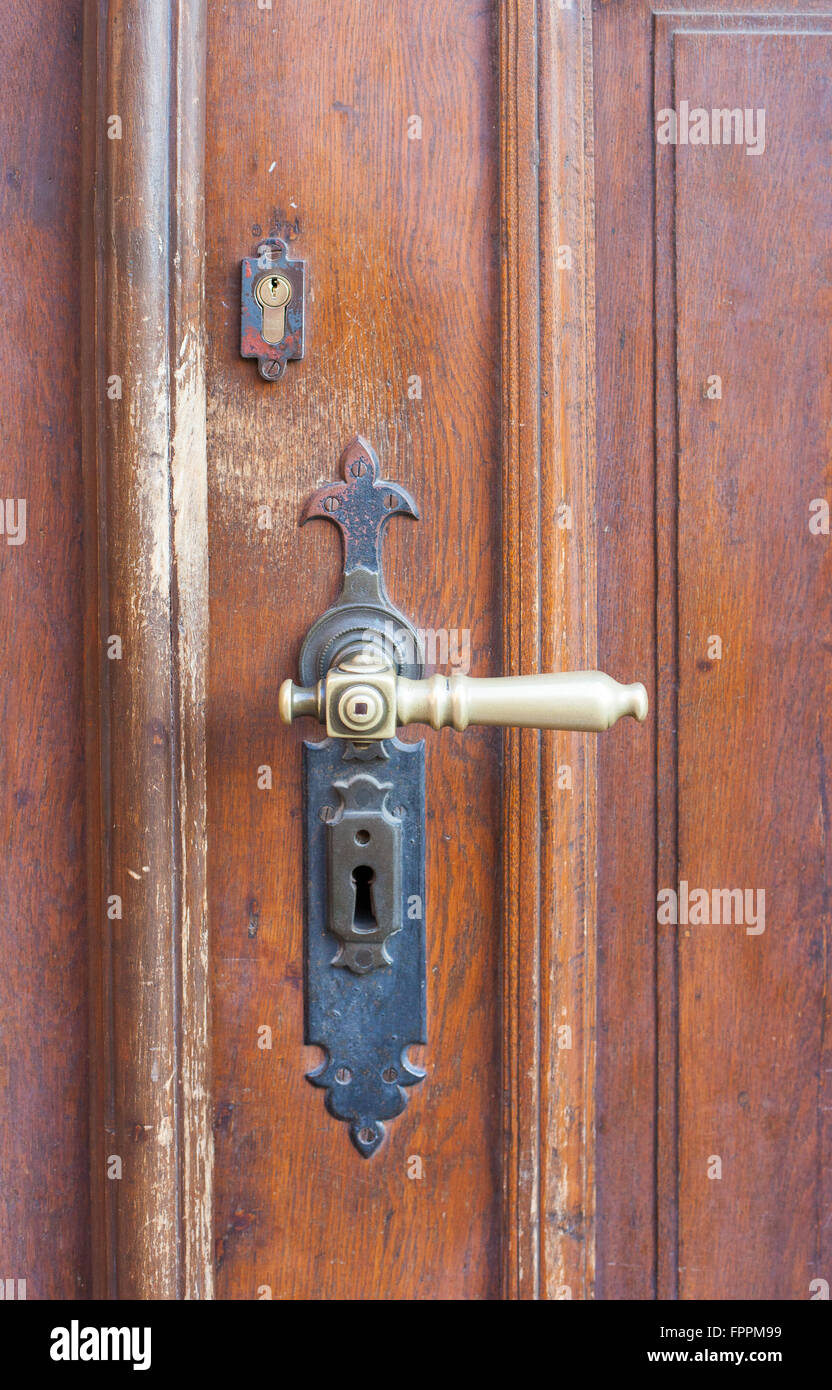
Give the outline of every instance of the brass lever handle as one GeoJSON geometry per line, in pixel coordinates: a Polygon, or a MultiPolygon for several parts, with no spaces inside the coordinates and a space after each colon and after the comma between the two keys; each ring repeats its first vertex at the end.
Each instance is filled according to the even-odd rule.
{"type": "Polygon", "coordinates": [[[643,722],[647,713],[647,691],[641,683],[623,685],[598,670],[512,677],[472,678],[464,675],[434,676],[421,680],[399,679],[397,683],[397,715],[399,724],[426,723],[437,729],[448,726],[462,732],[469,724],[583,731],[604,731],[626,714],[643,722]]]}
{"type": "Polygon", "coordinates": [[[290,724],[296,716],[309,715],[325,723],[329,736],[369,741],[392,737],[397,726],[423,722],[437,729],[448,726],[463,732],[470,724],[582,731],[604,731],[625,715],[644,721],[649,701],[643,684],[621,685],[603,672],[587,671],[513,677],[473,678],[464,675],[434,676],[419,681],[397,676],[390,659],[371,643],[347,654],[316,688],[301,688],[286,680],[281,687],[279,705],[282,721],[290,724]]]}

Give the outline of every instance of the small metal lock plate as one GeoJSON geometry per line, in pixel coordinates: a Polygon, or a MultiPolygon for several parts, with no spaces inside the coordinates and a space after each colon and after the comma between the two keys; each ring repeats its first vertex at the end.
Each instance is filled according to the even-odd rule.
{"type": "Polygon", "coordinates": [[[242,263],[241,356],[257,358],[260,375],[266,380],[275,381],[283,375],[287,361],[302,358],[304,354],[305,309],[305,262],[289,258],[287,246],[279,237],[268,237],[258,248],[258,256],[245,258],[242,263]]]}

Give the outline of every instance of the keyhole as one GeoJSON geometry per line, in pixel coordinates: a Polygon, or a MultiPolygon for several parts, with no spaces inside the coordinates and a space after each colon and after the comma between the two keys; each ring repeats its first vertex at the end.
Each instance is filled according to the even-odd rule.
{"type": "Polygon", "coordinates": [[[263,310],[263,325],[262,336],[265,341],[271,344],[279,344],[285,335],[286,328],[285,319],[287,306],[292,297],[292,287],[288,279],[281,275],[270,275],[262,278],[257,284],[254,292],[256,300],[263,310]]]}
{"type": "Polygon", "coordinates": [[[353,928],[360,932],[372,932],[377,930],[378,926],[373,907],[372,896],[372,886],[375,876],[374,870],[369,865],[359,865],[352,871],[352,879],[355,890],[355,899],[353,917],[353,928]]]}

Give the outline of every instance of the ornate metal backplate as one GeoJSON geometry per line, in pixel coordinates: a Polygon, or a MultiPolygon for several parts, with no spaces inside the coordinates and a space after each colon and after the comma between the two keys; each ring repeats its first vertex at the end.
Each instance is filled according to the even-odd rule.
{"type": "Polygon", "coordinates": [[[421,638],[409,620],[391,602],[384,583],[381,555],[382,531],[392,516],[419,517],[417,506],[408,491],[399,485],[380,478],[377,454],[365,439],[357,435],[345,448],[339,461],[343,481],[334,482],[314,492],[304,508],[300,524],[316,519],[330,521],[340,530],[343,546],[343,587],[335,604],[311,626],[302,645],[299,660],[300,682],[311,686],[322,678],[341,652],[352,643],[359,643],[368,633],[393,658],[398,674],[416,679],[423,674],[423,648],[421,638]]]}
{"type": "Polygon", "coordinates": [[[384,1136],[384,1121],[399,1115],[406,1105],[406,1088],[421,1080],[424,1073],[407,1062],[408,1044],[426,1042],[425,993],[424,850],[424,742],[404,743],[395,738],[363,750],[346,741],[332,739],[304,745],[306,877],[305,1042],[325,1048],[327,1059],[308,1079],[326,1090],[326,1105],[332,1115],[348,1123],[353,1144],[365,1158],[375,1153],[384,1136]]]}
{"type": "MultiPolygon", "coordinates": [[[[308,1077],[314,1085],[325,1088],[329,1113],[349,1124],[352,1141],[364,1158],[374,1154],[384,1137],[384,1121],[396,1117],[406,1105],[406,1089],[424,1075],[406,1059],[408,1045],[426,1042],[425,1001],[424,832],[425,817],[424,742],[405,743],[393,737],[365,744],[338,737],[304,745],[306,931],[305,974],[306,1041],[326,1049],[326,1062],[308,1077]]],[[[355,437],[339,459],[342,479],[318,490],[305,506],[301,522],[322,518],[337,525],[343,539],[344,581],[338,600],[310,629],[300,653],[300,677],[313,686],[351,645],[370,639],[389,653],[399,674],[417,677],[423,673],[421,641],[413,626],[391,603],[382,577],[381,544],[384,526],[392,515],[419,516],[414,501],[402,486],[379,478],[378,456],[363,438],[355,437]]]]}

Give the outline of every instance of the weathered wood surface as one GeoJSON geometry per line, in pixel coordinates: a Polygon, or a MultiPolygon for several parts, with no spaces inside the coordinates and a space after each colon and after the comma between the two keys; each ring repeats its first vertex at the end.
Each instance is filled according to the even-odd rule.
{"type": "Polygon", "coordinates": [[[424,517],[420,528],[391,528],[385,555],[393,598],[424,628],[470,630],[474,673],[594,665],[591,500],[592,493],[591,162],[582,145],[592,85],[584,19],[548,5],[348,5],[287,4],[277,14],[213,11],[209,47],[209,399],[212,600],[210,840],[225,847],[210,866],[215,945],[218,1263],[222,1295],[413,1297],[583,1296],[591,1286],[593,969],[592,742],[568,736],[511,740],[501,777],[500,736],[470,729],[463,739],[429,738],[428,777],[429,1073],[377,1157],[364,1169],[303,1079],[302,1057],[300,758],[273,715],[277,681],[293,669],[303,631],[334,595],[339,567],[335,538],[300,535],[295,527],[307,493],[329,477],[343,442],[358,429],[377,444],[385,470],[415,491],[424,517]],[[276,388],[264,386],[237,357],[238,261],[271,228],[291,238],[309,266],[308,355],[276,388]],[[558,267],[554,244],[570,242],[576,265],[568,277],[558,267]],[[560,524],[562,503],[579,519],[571,533],[560,524]],[[409,1157],[424,1161],[424,1179],[408,1178],[409,1157]],[[258,768],[272,767],[272,789],[258,789],[258,768]],[[271,1048],[257,1048],[260,1026],[271,1027],[271,1048]],[[242,111],[235,93],[244,82],[253,99],[242,111]],[[422,120],[421,138],[408,139],[411,117],[422,120]],[[544,126],[536,169],[538,107],[544,126]],[[565,763],[573,786],[555,785],[565,763]],[[292,74],[304,71],[303,100],[292,74]]]}
{"type": "Polygon", "coordinates": [[[212,6],[209,18],[209,157],[207,174],[211,588],[211,676],[209,710],[210,896],[214,949],[218,1290],[221,1297],[253,1298],[267,1285],[275,1298],[493,1298],[500,1292],[500,735],[484,730],[428,736],[428,1048],[417,1048],[429,1070],[373,1160],[362,1161],[304,1076],[319,1055],[302,1047],[302,948],[301,739],[314,731],[279,726],[275,702],[280,679],[295,672],[301,637],[338,591],[338,536],[297,529],[303,502],[332,476],[343,444],[358,431],[377,447],[383,471],[415,493],[423,520],[388,526],[384,560],[392,599],[423,629],[470,631],[473,673],[499,670],[501,572],[499,394],[500,324],[496,74],[492,14],[476,4],[289,1],[278,8],[212,6]],[[310,291],[306,358],[272,386],[239,356],[239,261],[273,225],[292,239],[293,253],[307,260],[310,291]],[[258,767],[272,768],[272,789],[258,789],[258,767]],[[421,139],[408,139],[409,117],[422,120],[421,139]],[[258,1028],[271,1027],[271,1048],[258,1047],[258,1028]],[[408,1177],[409,1157],[421,1159],[423,1177],[408,1177]],[[263,506],[271,507],[271,530],[257,525],[263,506]]]}
{"type": "Polygon", "coordinates": [[[90,1288],[87,1068],[87,958],[83,804],[82,494],[79,397],[79,247],[75,236],[80,204],[81,13],[79,3],[6,7],[0,34],[0,100],[5,117],[2,205],[3,249],[0,259],[4,320],[0,344],[0,416],[2,427],[0,570],[0,665],[2,676],[0,764],[3,902],[0,929],[0,1278],[25,1281],[28,1300],[85,1297],[90,1288]]]}
{"type": "Polygon", "coordinates": [[[829,148],[824,133],[832,23],[827,0],[776,17],[736,0],[703,17],[690,4],[655,19],[649,5],[347,0],[203,8],[202,0],[87,0],[81,96],[79,8],[42,3],[9,19],[0,71],[5,106],[29,113],[15,126],[5,179],[7,328],[0,351],[6,468],[2,498],[27,497],[26,544],[0,543],[6,665],[2,759],[7,880],[0,1064],[9,1101],[0,1111],[0,1274],[27,1280],[28,1296],[212,1297],[239,1298],[808,1298],[829,1269],[828,865],[829,539],[811,520],[829,494],[829,148]],[[357,430],[374,441],[386,471],[418,496],[423,522],[390,527],[384,556],[393,600],[440,640],[469,633],[472,674],[594,665],[653,687],[651,726],[623,725],[604,738],[488,732],[428,734],[429,1047],[416,1050],[429,1072],[377,1156],[365,1165],[302,1074],[318,1060],[302,1048],[300,739],[277,724],[276,693],[309,624],[337,592],[337,538],[297,530],[302,505],[357,430]],[[238,356],[239,260],[274,228],[309,264],[308,354],[274,387],[238,356]],[[767,149],[654,147],[653,113],[689,93],[691,103],[767,110],[767,149]],[[656,892],[680,885],[765,892],[765,927],[658,923],[656,892]],[[207,902],[213,915],[214,1029],[208,1016],[207,902]],[[86,669],[87,809],[83,814],[82,650],[86,669]],[[206,158],[208,297],[203,311],[203,154],[206,158]],[[81,514],[87,526],[86,617],[82,622],[81,514]],[[206,525],[205,399],[208,403],[210,545],[206,525]],[[212,676],[206,686],[209,548],[212,676]],[[211,1124],[216,1140],[216,1208],[211,1214],[211,1124]],[[70,236],[82,205],[84,265],[70,236]]]}
{"type": "MultiPolygon", "coordinates": [[[[501,220],[504,238],[502,404],[503,668],[506,674],[596,667],[594,566],[595,562],[594,302],[591,48],[588,9],[519,0],[500,6],[501,220]]],[[[594,1257],[594,1144],[595,952],[594,852],[595,739],[581,735],[510,731],[506,736],[503,788],[503,917],[504,1199],[503,1296],[513,1298],[586,1298],[592,1294],[594,1257]]]]}
{"type": "Polygon", "coordinates": [[[92,1130],[94,1264],[97,1295],[147,1298],[210,1297],[210,1119],[207,1087],[208,1035],[204,716],[207,627],[205,394],[203,336],[203,201],[205,13],[201,0],[89,0],[85,10],[84,449],[87,474],[87,676],[93,1097],[92,1130]]]}
{"type": "Polygon", "coordinates": [[[794,17],[727,3],[720,14],[652,16],[648,4],[602,7],[595,18],[598,325],[600,644],[604,659],[655,679],[656,740],[646,757],[626,740],[606,741],[600,754],[598,1292],[602,1297],[809,1299],[829,1273],[829,894],[828,825],[830,556],[828,536],[810,529],[813,499],[829,499],[830,157],[828,127],[832,16],[827,2],[794,17]],[[684,100],[704,108],[766,112],[766,149],[753,155],[738,143],[653,147],[651,116],[684,100]],[[708,892],[729,887],[749,892],[753,914],[764,892],[765,922],[658,924],[656,894],[683,883],[708,892]]]}

